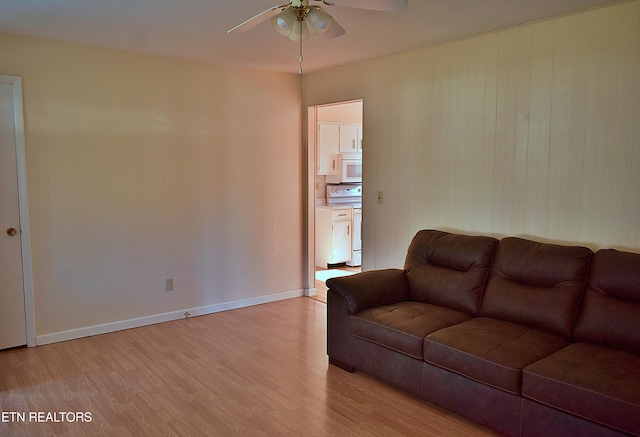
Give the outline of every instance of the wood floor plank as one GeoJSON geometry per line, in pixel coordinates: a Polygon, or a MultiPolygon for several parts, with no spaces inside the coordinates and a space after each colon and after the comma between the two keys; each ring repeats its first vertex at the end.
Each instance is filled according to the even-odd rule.
{"type": "Polygon", "coordinates": [[[0,421],[0,435],[5,436],[275,436],[496,436],[492,432],[360,373],[351,374],[328,364],[326,352],[326,304],[302,297],[262,305],[32,348],[13,349],[0,352],[0,406],[3,412],[24,413],[27,420],[0,421]],[[91,422],[48,421],[43,423],[28,420],[30,413],[77,412],[90,412],[91,422]]]}

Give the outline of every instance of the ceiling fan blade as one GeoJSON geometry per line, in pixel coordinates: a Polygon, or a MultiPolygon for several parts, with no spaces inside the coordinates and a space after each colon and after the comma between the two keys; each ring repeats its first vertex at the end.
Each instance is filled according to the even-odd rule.
{"type": "Polygon", "coordinates": [[[235,31],[242,32],[246,31],[256,26],[264,21],[270,17],[271,13],[279,9],[283,9],[291,5],[291,0],[289,3],[282,5],[272,7],[262,12],[230,29],[226,32],[229,34],[235,31]]]}
{"type": "Polygon", "coordinates": [[[402,12],[406,10],[408,6],[408,0],[322,0],[324,4],[345,7],[383,11],[392,12],[402,12]]]}
{"type": "Polygon", "coordinates": [[[345,29],[340,26],[334,18],[331,24],[328,28],[323,34],[324,38],[334,38],[342,35],[346,33],[345,29]]]}

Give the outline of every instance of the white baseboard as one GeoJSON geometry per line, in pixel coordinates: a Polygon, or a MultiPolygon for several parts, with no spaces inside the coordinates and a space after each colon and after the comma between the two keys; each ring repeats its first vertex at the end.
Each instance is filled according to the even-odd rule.
{"type": "Polygon", "coordinates": [[[120,321],[57,332],[36,336],[36,344],[37,346],[97,335],[159,323],[185,318],[185,312],[190,317],[209,314],[282,300],[303,296],[305,291],[303,289],[295,290],[239,300],[223,303],[179,310],[166,313],[158,314],[120,321]]]}

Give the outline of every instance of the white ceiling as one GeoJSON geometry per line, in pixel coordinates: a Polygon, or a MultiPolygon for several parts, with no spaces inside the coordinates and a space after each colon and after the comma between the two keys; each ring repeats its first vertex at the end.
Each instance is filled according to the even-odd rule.
{"type": "MultiPolygon", "coordinates": [[[[0,31],[134,51],[198,60],[215,63],[294,73],[298,72],[299,44],[275,33],[268,20],[246,32],[227,34],[228,29],[272,6],[287,2],[279,0],[0,0],[0,31]]],[[[304,42],[304,73],[405,51],[610,3],[616,0],[409,0],[408,10],[403,13],[382,12],[333,6],[324,7],[348,33],[332,40],[315,36],[304,42]]]]}

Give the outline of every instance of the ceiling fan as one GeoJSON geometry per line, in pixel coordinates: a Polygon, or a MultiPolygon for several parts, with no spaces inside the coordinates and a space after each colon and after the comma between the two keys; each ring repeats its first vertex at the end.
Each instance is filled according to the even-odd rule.
{"type": "Polygon", "coordinates": [[[321,7],[316,5],[310,5],[311,2],[320,2],[326,6],[335,6],[393,12],[401,12],[407,10],[408,0],[290,0],[287,4],[273,6],[262,12],[230,29],[227,33],[247,31],[271,17],[272,26],[280,34],[300,43],[300,69],[298,73],[302,74],[302,41],[309,38],[309,26],[315,35],[322,35],[328,38],[335,38],[347,32],[321,7]]]}

